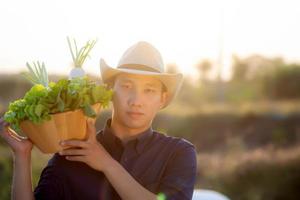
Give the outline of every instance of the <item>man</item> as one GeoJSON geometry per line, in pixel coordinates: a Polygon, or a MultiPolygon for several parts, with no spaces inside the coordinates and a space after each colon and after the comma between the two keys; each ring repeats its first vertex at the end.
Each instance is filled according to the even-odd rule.
{"type": "Polygon", "coordinates": [[[38,186],[32,192],[30,164],[30,159],[32,144],[29,140],[20,137],[11,131],[4,131],[0,133],[12,148],[14,153],[14,159],[13,198],[18,199],[106,199],[135,199],[139,200],[174,199],[183,200],[192,198],[196,172],[196,154],[194,146],[189,142],[183,139],[169,136],[152,130],[152,121],[159,110],[168,106],[179,90],[182,80],[182,75],[164,73],[164,66],[162,58],[157,49],[147,42],[138,42],[125,52],[116,68],[109,67],[101,58],[100,66],[103,82],[107,84],[114,89],[112,118],[108,119],[104,129],[96,133],[95,127],[92,121],[88,121],[88,139],[84,141],[76,140],[62,141],[60,145],[72,147],[53,156],[48,163],[41,175],[38,186]]]}

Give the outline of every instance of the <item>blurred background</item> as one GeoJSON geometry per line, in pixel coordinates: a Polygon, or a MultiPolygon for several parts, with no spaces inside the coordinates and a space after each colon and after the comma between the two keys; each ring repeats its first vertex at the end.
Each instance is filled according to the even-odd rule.
{"type": "MultiPolygon", "coordinates": [[[[171,73],[181,72],[185,76],[182,88],[175,101],[167,108],[161,111],[155,119],[153,127],[165,134],[185,138],[193,143],[197,150],[198,167],[196,189],[209,189],[221,192],[233,200],[300,199],[300,28],[299,24],[300,14],[300,3],[295,0],[276,1],[254,0],[168,1],[140,1],[136,0],[122,1],[113,0],[107,1],[60,1],[56,0],[48,1],[29,0],[25,1],[12,0],[1,2],[0,22],[1,26],[0,41],[0,116],[4,114],[10,102],[22,97],[32,85],[19,74],[26,70],[25,63],[37,60],[45,61],[52,82],[66,77],[72,68],[66,36],[74,37],[82,45],[89,39],[97,38],[98,42],[91,53],[91,57],[84,65],[84,70],[94,79],[100,81],[99,59],[104,58],[111,66],[115,66],[125,50],[137,41],[145,40],[157,47],[163,56],[167,71],[171,73]]],[[[12,172],[12,155],[4,141],[0,138],[0,199],[10,199],[12,172]]],[[[36,185],[40,174],[51,155],[44,155],[34,148],[32,164],[34,186],[36,185]]],[[[112,111],[109,107],[103,111],[97,122],[97,128],[101,129],[112,111]]]]}

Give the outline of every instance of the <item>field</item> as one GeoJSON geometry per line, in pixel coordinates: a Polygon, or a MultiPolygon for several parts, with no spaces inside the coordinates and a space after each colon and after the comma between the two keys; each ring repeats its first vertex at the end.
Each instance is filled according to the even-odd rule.
{"type": "MultiPolygon", "coordinates": [[[[231,104],[205,104],[193,109],[188,107],[183,109],[181,105],[174,105],[160,113],[154,121],[154,128],[167,134],[185,138],[195,144],[198,152],[197,160],[198,164],[197,180],[195,188],[218,190],[232,199],[243,199],[247,200],[266,199],[295,199],[300,196],[298,189],[297,189],[300,184],[300,171],[299,167],[300,161],[300,127],[299,102],[295,101],[287,101],[285,102],[273,102],[247,103],[238,106],[231,104]],[[170,124],[176,124],[176,126],[170,126],[170,124]]],[[[0,159],[0,199],[9,199],[12,174],[12,154],[3,141],[0,140],[0,159]]],[[[37,184],[41,171],[46,164],[51,155],[44,155],[34,148],[32,160],[33,186],[37,184]]],[[[97,123],[97,129],[101,129],[105,121],[111,114],[110,109],[102,110],[102,114],[97,123]]]]}

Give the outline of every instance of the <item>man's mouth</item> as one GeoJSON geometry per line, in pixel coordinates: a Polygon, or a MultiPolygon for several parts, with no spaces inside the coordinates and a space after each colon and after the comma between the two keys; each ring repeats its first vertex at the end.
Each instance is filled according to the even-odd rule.
{"type": "Polygon", "coordinates": [[[139,112],[134,112],[130,111],[126,113],[132,118],[138,118],[142,116],[143,115],[145,115],[143,113],[139,112]]]}

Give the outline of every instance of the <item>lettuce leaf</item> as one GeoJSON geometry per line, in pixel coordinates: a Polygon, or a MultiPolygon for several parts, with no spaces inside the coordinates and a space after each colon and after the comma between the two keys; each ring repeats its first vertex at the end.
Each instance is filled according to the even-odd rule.
{"type": "Polygon", "coordinates": [[[64,79],[59,80],[58,83],[50,82],[48,87],[44,87],[43,85],[39,84],[34,85],[25,95],[23,98],[10,103],[8,110],[4,116],[4,120],[10,123],[16,131],[20,131],[19,125],[22,120],[29,120],[35,123],[40,123],[51,119],[51,114],[59,113],[79,109],[83,109],[85,115],[89,117],[96,117],[96,114],[92,108],[92,105],[100,102],[102,107],[107,107],[112,98],[113,92],[104,85],[96,85],[96,83],[88,79],[88,77],[79,77],[70,80],[64,79]]]}

